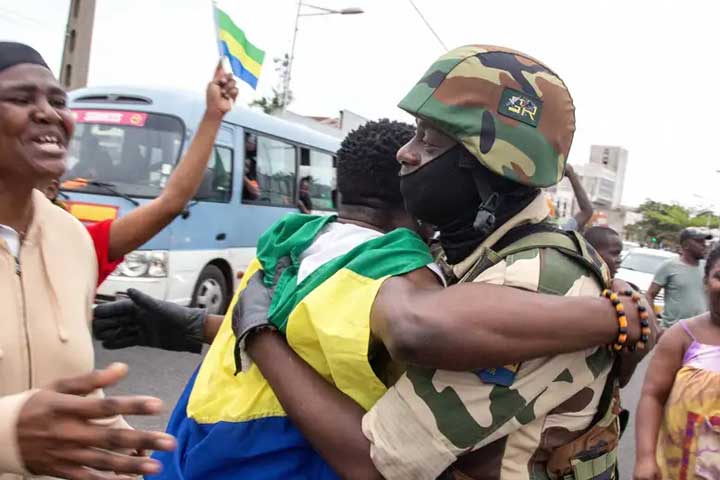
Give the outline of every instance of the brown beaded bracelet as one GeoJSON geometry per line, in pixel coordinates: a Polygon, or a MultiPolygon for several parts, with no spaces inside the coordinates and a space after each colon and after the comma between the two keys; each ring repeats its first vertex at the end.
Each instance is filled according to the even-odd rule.
{"type": "Polygon", "coordinates": [[[623,293],[631,298],[637,306],[640,320],[641,332],[640,340],[636,343],[634,347],[631,347],[632,350],[646,348],[651,334],[651,330],[649,322],[649,314],[646,306],[640,303],[641,297],[640,293],[632,290],[627,290],[623,293]]]}
{"type": "Polygon", "coordinates": [[[602,296],[609,299],[612,303],[617,315],[618,323],[618,337],[616,342],[609,347],[610,348],[616,351],[620,351],[626,346],[628,338],[627,330],[628,326],[628,322],[623,305],[619,299],[618,294],[607,289],[602,292],[602,296]]]}

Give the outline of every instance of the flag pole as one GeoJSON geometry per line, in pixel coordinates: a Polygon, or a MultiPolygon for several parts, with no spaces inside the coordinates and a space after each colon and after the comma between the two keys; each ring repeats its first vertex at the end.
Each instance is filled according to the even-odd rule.
{"type": "Polygon", "coordinates": [[[226,73],[233,73],[228,57],[225,54],[222,48],[220,38],[220,34],[217,3],[215,0],[212,0],[213,16],[214,23],[215,27],[215,40],[217,45],[218,51],[223,68],[226,73]]]}
{"type": "MultiPolygon", "coordinates": [[[[213,16],[215,28],[215,38],[220,58],[221,66],[225,73],[230,73],[234,75],[229,59],[225,54],[222,48],[220,38],[220,33],[218,15],[218,10],[217,5],[215,0],[212,0],[213,16]]],[[[230,99],[231,104],[231,108],[234,108],[235,102],[234,100],[230,99]]]]}

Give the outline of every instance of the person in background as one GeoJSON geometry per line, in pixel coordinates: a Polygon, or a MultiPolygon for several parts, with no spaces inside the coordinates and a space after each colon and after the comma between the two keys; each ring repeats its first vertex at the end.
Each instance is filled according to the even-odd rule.
{"type": "Polygon", "coordinates": [[[310,185],[313,178],[309,176],[301,178],[299,188],[299,197],[297,205],[301,213],[306,214],[311,214],[313,209],[312,200],[310,194],[310,185]]]}
{"type": "MultiPolygon", "coordinates": [[[[631,290],[639,292],[639,288],[633,284],[620,279],[615,278],[621,263],[622,241],[619,235],[614,229],[604,226],[598,226],[587,229],[583,234],[590,245],[592,245],[607,265],[613,282],[613,290],[618,291],[626,291],[631,290]]],[[[629,383],[639,362],[637,358],[633,359],[626,356],[617,356],[614,367],[618,378],[619,385],[622,389],[629,383]]]]}
{"type": "Polygon", "coordinates": [[[621,255],[623,247],[621,238],[617,232],[611,228],[603,226],[589,227],[583,234],[587,241],[592,245],[608,266],[612,278],[615,278],[621,262],[621,255]]]}
{"type": "Polygon", "coordinates": [[[36,187],[39,182],[61,177],[67,168],[67,151],[74,129],[73,117],[67,105],[67,95],[38,52],[26,45],[14,42],[0,42],[0,320],[0,480],[12,480],[33,474],[74,479],[98,478],[101,471],[123,474],[146,474],[159,472],[159,463],[140,455],[147,449],[172,450],[175,446],[174,438],[164,434],[131,430],[120,415],[153,415],[159,413],[162,403],[159,399],[139,396],[102,398],[102,388],[115,384],[127,373],[124,365],[114,365],[105,370],[93,372],[94,355],[89,326],[98,273],[98,266],[89,234],[78,220],[50,203],[36,187]]]}
{"type": "Polygon", "coordinates": [[[245,170],[243,180],[243,188],[242,199],[251,201],[258,200],[261,194],[258,181],[257,180],[257,137],[250,133],[245,133],[245,170]]]}
{"type": "Polygon", "coordinates": [[[339,207],[338,200],[338,193],[337,188],[334,188],[331,192],[331,201],[332,209],[336,211],[339,207]]]}
{"type": "MultiPolygon", "coordinates": [[[[93,242],[98,262],[98,286],[109,276],[122,261],[125,254],[129,253],[141,246],[157,234],[181,213],[197,191],[204,177],[217,133],[225,113],[230,110],[237,95],[236,83],[231,74],[227,74],[218,68],[213,79],[208,85],[206,91],[206,109],[192,142],[170,177],[164,189],[157,197],[117,219],[99,222],[86,226],[93,242]]],[[[58,205],[59,184],[56,178],[48,180],[42,180],[38,186],[50,201],[58,205]]]]}
{"type": "Polygon", "coordinates": [[[707,307],[703,285],[703,273],[700,263],[707,250],[706,242],[712,239],[712,236],[697,229],[691,228],[686,228],[679,234],[679,241],[681,249],[679,258],[670,259],[659,268],[647,292],[647,296],[651,304],[663,288],[665,292],[664,299],[665,304],[662,317],[662,324],[664,328],[669,328],[680,319],[694,317],[706,311],[707,307]]]}
{"type": "Polygon", "coordinates": [[[709,254],[705,265],[703,282],[708,299],[709,312],[676,322],[662,337],[648,368],[637,410],[635,480],[690,479],[720,479],[720,435],[718,431],[718,416],[720,412],[720,248],[715,247],[709,254]]]}
{"type": "Polygon", "coordinates": [[[567,230],[583,231],[587,223],[592,217],[594,210],[591,202],[583,186],[572,165],[567,164],[565,171],[565,175],[569,180],[578,203],[579,211],[575,216],[568,219],[560,228],[567,230]]]}

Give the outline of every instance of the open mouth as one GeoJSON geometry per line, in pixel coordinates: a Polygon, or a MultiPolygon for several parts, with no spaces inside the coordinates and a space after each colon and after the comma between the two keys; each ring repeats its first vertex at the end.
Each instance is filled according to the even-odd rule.
{"type": "Polygon", "coordinates": [[[54,134],[48,134],[35,137],[32,140],[33,144],[41,151],[48,154],[55,155],[64,154],[66,150],[63,142],[61,138],[54,134]]]}

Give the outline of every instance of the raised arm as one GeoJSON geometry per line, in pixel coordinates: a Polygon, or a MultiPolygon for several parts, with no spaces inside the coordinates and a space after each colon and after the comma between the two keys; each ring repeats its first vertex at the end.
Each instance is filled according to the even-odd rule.
{"type": "MultiPolygon", "coordinates": [[[[371,329],[376,336],[381,339],[392,356],[400,362],[450,370],[469,370],[492,367],[552,355],[561,354],[613,343],[618,336],[618,322],[614,309],[606,299],[591,297],[564,297],[526,292],[518,289],[479,283],[460,284],[444,289],[440,287],[427,269],[420,269],[405,276],[390,279],[384,283],[374,303],[371,319],[371,329]]],[[[629,298],[621,297],[628,315],[630,343],[638,340],[640,332],[637,308],[629,298]]]]}
{"type": "Polygon", "coordinates": [[[594,210],[591,202],[580,180],[575,172],[573,167],[568,164],[566,168],[565,175],[569,180],[578,203],[579,211],[574,217],[577,223],[579,231],[582,231],[587,223],[592,217],[594,210]]]}
{"type": "Polygon", "coordinates": [[[233,102],[237,95],[237,89],[232,75],[224,73],[219,64],[213,79],[207,88],[206,111],[190,146],[170,178],[163,192],[155,199],[113,222],[110,229],[109,252],[109,260],[113,261],[138,248],[158,233],[183,211],[188,202],[192,199],[203,179],[212,150],[213,145],[224,114],[232,109],[233,102]]]}

